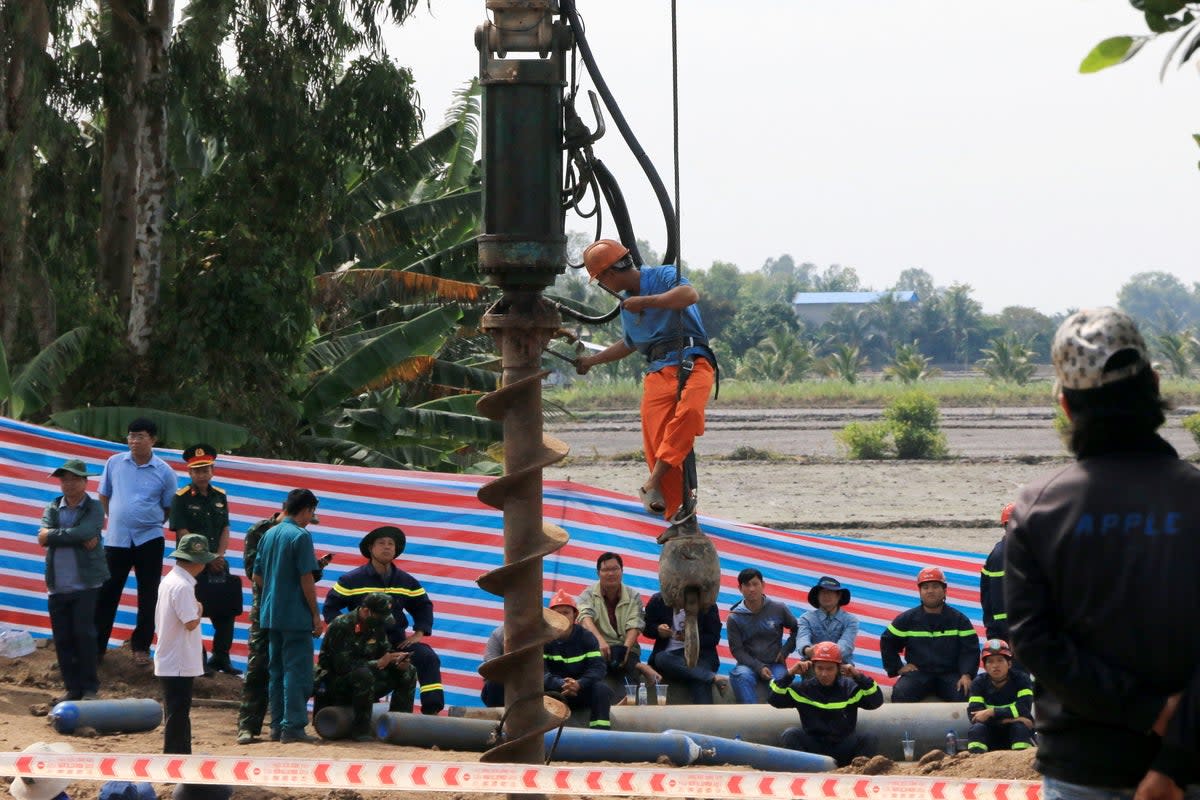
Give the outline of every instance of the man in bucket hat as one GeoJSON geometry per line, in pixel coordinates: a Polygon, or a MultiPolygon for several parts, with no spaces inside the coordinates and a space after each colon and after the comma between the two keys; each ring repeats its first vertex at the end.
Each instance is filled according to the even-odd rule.
{"type": "Polygon", "coordinates": [[[314,713],[328,705],[349,705],[354,713],[350,734],[356,741],[374,741],[371,726],[372,707],[376,700],[391,693],[391,711],[412,713],[416,675],[409,662],[410,652],[391,650],[386,629],[395,623],[389,598],[385,593],[375,592],[367,595],[355,610],[340,615],[329,625],[322,643],[315,676],[314,713]]]}
{"type": "Polygon", "coordinates": [[[852,663],[859,626],[858,618],[843,608],[851,601],[851,592],[834,577],[822,576],[810,590],[807,599],[813,609],[800,617],[797,639],[797,653],[803,662],[811,661],[814,645],[821,642],[835,642],[844,663],[852,663]]]}
{"type": "Polygon", "coordinates": [[[52,472],[50,476],[58,479],[62,494],[50,501],[43,512],[37,542],[46,549],[45,577],[48,593],[48,610],[60,672],[67,692],[55,701],[94,699],[99,688],[96,633],[94,618],[99,590],[109,575],[104,550],[100,545],[104,514],[101,504],[87,493],[88,469],[80,459],[70,459],[52,472]]]}
{"type": "Polygon", "coordinates": [[[182,537],[177,548],[168,556],[176,560],[176,564],[160,583],[157,601],[155,625],[158,635],[154,656],[154,670],[162,685],[164,700],[164,753],[190,754],[192,744],[190,714],[194,678],[203,674],[203,648],[200,629],[201,607],[195,596],[196,577],[218,556],[209,550],[208,538],[195,532],[182,537]]]}
{"type": "Polygon", "coordinates": [[[326,596],[323,607],[324,619],[331,621],[347,610],[356,610],[366,596],[374,592],[384,593],[391,601],[394,622],[388,626],[387,635],[393,647],[410,652],[412,664],[417,669],[422,713],[430,715],[439,713],[445,705],[438,654],[423,639],[431,634],[433,625],[433,604],[418,580],[392,563],[405,549],[406,535],[400,528],[388,525],[375,528],[362,538],[358,548],[368,562],[341,576],[326,596]],[[407,631],[410,616],[412,631],[407,631]]]}
{"type": "Polygon", "coordinates": [[[1007,533],[1004,587],[1010,634],[1016,657],[1036,676],[1034,705],[1038,740],[1036,767],[1043,776],[1046,800],[1134,797],[1145,800],[1196,795],[1200,760],[1200,589],[1200,472],[1159,435],[1165,407],[1146,344],[1132,318],[1115,308],[1093,308],[1074,313],[1058,328],[1051,349],[1060,404],[1070,421],[1070,447],[1077,461],[1027,485],[1019,494],[1007,533]]]}

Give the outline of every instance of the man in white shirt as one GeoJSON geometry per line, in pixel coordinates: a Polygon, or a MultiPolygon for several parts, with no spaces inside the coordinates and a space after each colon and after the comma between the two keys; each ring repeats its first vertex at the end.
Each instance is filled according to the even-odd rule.
{"type": "Polygon", "coordinates": [[[218,556],[210,551],[207,536],[195,533],[183,536],[177,548],[169,555],[176,559],[176,564],[160,583],[155,614],[158,641],[154,656],[154,669],[163,689],[165,712],[163,753],[191,754],[190,711],[194,678],[203,674],[203,646],[200,628],[201,607],[195,596],[196,576],[218,556]]]}

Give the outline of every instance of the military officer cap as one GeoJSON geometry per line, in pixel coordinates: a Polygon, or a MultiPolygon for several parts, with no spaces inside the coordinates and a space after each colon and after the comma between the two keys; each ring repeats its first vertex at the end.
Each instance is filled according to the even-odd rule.
{"type": "Polygon", "coordinates": [[[198,533],[189,533],[180,540],[177,547],[168,557],[204,564],[207,564],[217,558],[217,554],[210,552],[208,539],[205,535],[198,533]]]}
{"type": "Polygon", "coordinates": [[[387,594],[380,592],[371,592],[363,601],[362,606],[369,610],[372,616],[378,619],[383,625],[388,626],[392,625],[396,621],[392,615],[392,608],[391,601],[387,594]]]}
{"type": "Polygon", "coordinates": [[[201,443],[190,446],[183,451],[183,459],[189,468],[211,466],[215,461],[217,457],[217,452],[215,448],[208,444],[201,443]]]}
{"type": "Polygon", "coordinates": [[[406,535],[401,529],[395,526],[382,526],[374,529],[365,535],[360,542],[360,552],[364,558],[371,559],[371,546],[380,538],[387,537],[391,538],[395,544],[395,553],[397,557],[404,551],[406,544],[406,535]]]}

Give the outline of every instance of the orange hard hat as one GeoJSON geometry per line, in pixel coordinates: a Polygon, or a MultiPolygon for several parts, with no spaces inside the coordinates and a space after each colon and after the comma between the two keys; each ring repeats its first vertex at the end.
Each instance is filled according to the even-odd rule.
{"type": "Polygon", "coordinates": [[[1001,639],[989,639],[984,644],[981,657],[981,663],[984,663],[988,657],[1000,655],[1012,659],[1013,653],[1008,643],[1001,639]]]}
{"type": "Polygon", "coordinates": [[[589,245],[583,252],[584,265],[593,281],[604,272],[630,253],[629,249],[617,241],[609,239],[601,239],[589,245]]]}
{"type": "Polygon", "coordinates": [[[1002,526],[1006,525],[1011,518],[1016,504],[1009,502],[1002,510],[1000,516],[1000,522],[1002,526]]]}
{"type": "Polygon", "coordinates": [[[831,662],[837,664],[842,663],[840,648],[836,643],[827,641],[818,643],[813,646],[811,661],[818,661],[831,662]]]}
{"type": "Polygon", "coordinates": [[[915,583],[919,586],[923,583],[928,582],[940,582],[943,586],[947,586],[947,582],[944,573],[940,568],[934,567],[928,567],[923,569],[919,572],[915,583]]]}
{"type": "Polygon", "coordinates": [[[575,601],[572,596],[562,589],[559,589],[551,599],[549,603],[548,607],[552,609],[562,606],[567,606],[578,612],[578,608],[575,601]]]}

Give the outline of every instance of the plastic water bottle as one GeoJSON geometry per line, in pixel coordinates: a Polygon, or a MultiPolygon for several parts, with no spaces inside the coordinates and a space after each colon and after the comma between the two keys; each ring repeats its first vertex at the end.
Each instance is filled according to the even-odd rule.
{"type": "Polygon", "coordinates": [[[648,697],[646,685],[643,683],[638,685],[637,696],[637,704],[642,706],[647,705],[648,697]]]}
{"type": "Polygon", "coordinates": [[[957,736],[953,729],[947,731],[945,747],[945,752],[950,755],[956,754],[958,747],[957,736]]]}

